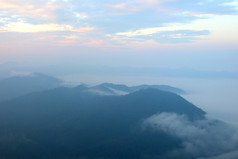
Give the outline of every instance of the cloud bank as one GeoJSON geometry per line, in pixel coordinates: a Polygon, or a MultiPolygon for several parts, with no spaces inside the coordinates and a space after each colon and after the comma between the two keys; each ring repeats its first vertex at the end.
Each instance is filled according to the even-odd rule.
{"type": "Polygon", "coordinates": [[[181,149],[170,152],[169,156],[182,156],[186,153],[186,156],[191,156],[191,158],[219,156],[221,157],[225,156],[229,156],[229,155],[238,157],[237,149],[238,147],[238,131],[234,128],[230,126],[225,123],[215,120],[207,118],[203,120],[191,121],[187,119],[185,115],[178,115],[174,113],[160,113],[162,114],[157,114],[150,117],[144,120],[143,124],[143,129],[147,129],[149,128],[155,131],[161,131],[165,132],[182,140],[183,141],[181,149]]]}

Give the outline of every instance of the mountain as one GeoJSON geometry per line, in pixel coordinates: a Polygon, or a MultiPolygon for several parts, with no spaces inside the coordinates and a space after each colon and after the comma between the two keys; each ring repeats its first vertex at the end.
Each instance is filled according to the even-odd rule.
{"type": "Polygon", "coordinates": [[[43,74],[37,73],[32,73],[32,74],[21,76],[16,76],[0,80],[0,101],[8,100],[13,98],[27,94],[33,92],[46,90],[54,88],[59,87],[62,82],[62,81],[53,77],[48,76],[43,74]]]}
{"type": "Polygon", "coordinates": [[[138,91],[142,89],[153,88],[165,91],[172,92],[178,94],[186,94],[184,93],[186,92],[181,89],[165,85],[144,85],[132,86],[130,87],[125,85],[119,84],[108,83],[105,83],[91,87],[89,87],[89,91],[93,93],[93,92],[98,94],[105,95],[123,95],[128,94],[133,92],[138,91]]]}
{"type": "Polygon", "coordinates": [[[159,156],[163,159],[181,157],[180,155],[169,157],[168,153],[183,147],[183,141],[178,137],[163,131],[155,131],[150,128],[143,130],[143,123],[147,119],[156,114],[165,113],[174,113],[185,117],[191,122],[205,119],[205,112],[195,106],[176,94],[151,88],[139,90],[126,95],[116,96],[104,96],[89,92],[87,87],[82,85],[74,88],[61,87],[46,91],[33,93],[4,102],[0,103],[0,156],[3,158],[14,159],[47,158],[75,158],[96,159],[100,158],[104,159],[138,159],[155,158],[159,156]]]}
{"type": "MultiPolygon", "coordinates": [[[[60,79],[39,73],[30,73],[32,74],[25,75],[21,75],[10,77],[11,78],[0,79],[0,102],[5,100],[9,100],[29,93],[47,90],[52,89],[58,87],[59,87],[64,83],[60,79]]],[[[141,85],[137,86],[129,87],[125,85],[116,84],[108,83],[105,83],[90,87],[85,85],[85,89],[88,88],[85,91],[101,95],[123,95],[131,93],[137,91],[141,89],[150,88],[154,88],[179,94],[183,94],[186,93],[182,90],[178,88],[173,87],[164,85],[141,85]]]]}
{"type": "Polygon", "coordinates": [[[183,90],[179,88],[172,87],[167,85],[138,85],[140,86],[135,86],[130,88],[134,91],[137,91],[142,89],[153,88],[158,89],[164,91],[166,91],[178,94],[183,94],[187,93],[183,90]]]}

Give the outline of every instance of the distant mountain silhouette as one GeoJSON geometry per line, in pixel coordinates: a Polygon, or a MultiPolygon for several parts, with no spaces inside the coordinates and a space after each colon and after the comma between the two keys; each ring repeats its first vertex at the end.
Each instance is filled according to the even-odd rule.
{"type": "Polygon", "coordinates": [[[103,95],[123,95],[131,93],[142,89],[153,88],[161,90],[175,93],[179,94],[183,94],[186,92],[182,90],[181,89],[165,85],[144,85],[132,86],[130,87],[125,85],[119,84],[108,83],[104,83],[96,86],[90,87],[89,86],[89,91],[92,92],[103,95]]]}
{"type": "Polygon", "coordinates": [[[178,94],[185,94],[185,91],[181,89],[173,87],[166,85],[141,85],[137,86],[131,87],[132,90],[137,91],[142,89],[153,88],[158,89],[164,91],[166,91],[178,94]]]}
{"type": "MultiPolygon", "coordinates": [[[[0,104],[0,157],[11,159],[46,158],[44,159],[57,158],[61,159],[68,158],[77,158],[96,159],[100,158],[111,159],[136,159],[153,158],[157,156],[164,159],[168,152],[182,147],[182,142],[179,138],[161,131],[157,132],[141,129],[141,124],[143,120],[155,114],[164,112],[180,114],[185,116],[191,121],[204,119],[206,113],[176,94],[151,88],[143,89],[126,95],[116,96],[103,96],[88,91],[88,87],[83,85],[73,88],[68,88],[62,87],[46,91],[32,93],[0,104]]],[[[115,85],[104,84],[96,87],[101,89],[104,86],[125,91],[127,91],[127,87],[120,85],[115,88],[115,85]]]]}
{"type": "MultiPolygon", "coordinates": [[[[63,81],[54,77],[53,77],[39,73],[31,73],[33,74],[25,75],[21,75],[8,78],[4,79],[0,79],[0,102],[5,100],[9,100],[13,98],[14,98],[34,92],[47,90],[62,86],[63,81]]],[[[137,91],[141,89],[150,88],[154,88],[179,94],[184,94],[185,92],[181,89],[165,85],[141,85],[137,86],[129,87],[125,85],[108,83],[104,83],[94,86],[90,87],[85,85],[85,91],[86,91],[97,94],[104,95],[123,95],[131,93],[137,91]]]]}
{"type": "Polygon", "coordinates": [[[0,101],[7,100],[20,96],[33,92],[37,91],[41,91],[50,89],[54,88],[59,87],[62,82],[62,81],[53,77],[48,76],[43,74],[37,73],[33,73],[29,75],[20,76],[16,76],[0,80],[0,101]]]}

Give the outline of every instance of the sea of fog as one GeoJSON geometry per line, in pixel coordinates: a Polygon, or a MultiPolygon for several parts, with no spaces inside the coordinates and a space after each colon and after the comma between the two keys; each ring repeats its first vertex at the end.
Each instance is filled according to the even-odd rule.
{"type": "Polygon", "coordinates": [[[68,76],[64,76],[58,77],[66,81],[66,85],[70,85],[74,86],[84,83],[82,84],[94,85],[102,83],[107,82],[118,84],[125,84],[130,86],[144,84],[149,84],[168,85],[180,88],[187,92],[183,97],[192,103],[206,111],[210,117],[216,118],[230,123],[238,126],[238,79],[212,79],[190,78],[167,78],[155,76],[150,77],[146,76],[112,76],[102,75],[98,76],[94,75],[72,75],[68,76]]]}

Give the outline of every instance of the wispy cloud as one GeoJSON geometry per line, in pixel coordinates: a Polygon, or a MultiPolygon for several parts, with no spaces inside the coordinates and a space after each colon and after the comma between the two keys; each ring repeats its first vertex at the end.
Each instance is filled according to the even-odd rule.
{"type": "Polygon", "coordinates": [[[173,24],[169,26],[168,26],[152,28],[148,28],[136,30],[135,31],[123,32],[116,33],[113,35],[107,35],[107,37],[108,37],[115,40],[122,40],[120,39],[129,40],[133,40],[137,41],[153,40],[160,42],[166,42],[170,43],[177,42],[189,42],[189,41],[202,38],[204,36],[208,35],[210,32],[207,30],[198,29],[187,26],[186,26],[179,24],[173,24]]]}
{"type": "Polygon", "coordinates": [[[69,25],[51,24],[35,24],[27,23],[23,21],[18,21],[20,22],[16,22],[8,23],[8,24],[4,26],[0,26],[0,31],[3,32],[12,32],[27,33],[42,32],[46,32],[63,31],[82,32],[86,32],[95,30],[95,28],[91,27],[74,28],[73,26],[69,25]]]}

